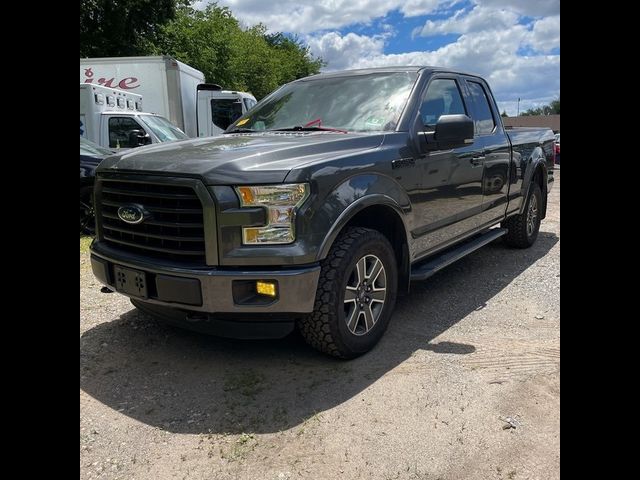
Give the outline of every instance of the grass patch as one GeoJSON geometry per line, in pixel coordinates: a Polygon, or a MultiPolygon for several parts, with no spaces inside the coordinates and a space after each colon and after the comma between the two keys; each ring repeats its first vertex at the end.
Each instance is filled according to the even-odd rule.
{"type": "Polygon", "coordinates": [[[89,247],[93,239],[93,237],[89,236],[81,236],[80,239],[80,253],[88,253],[89,251],[89,247]]]}

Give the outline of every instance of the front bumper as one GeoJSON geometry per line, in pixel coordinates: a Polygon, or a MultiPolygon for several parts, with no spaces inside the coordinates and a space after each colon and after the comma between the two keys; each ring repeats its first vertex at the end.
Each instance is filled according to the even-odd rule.
{"type": "Polygon", "coordinates": [[[113,290],[145,303],[182,310],[212,314],[241,314],[249,319],[254,315],[259,318],[265,314],[267,319],[275,316],[271,314],[306,314],[313,310],[316,290],[321,267],[317,264],[292,268],[278,267],[253,269],[249,268],[229,268],[209,267],[187,268],[175,265],[160,265],[156,262],[148,263],[142,258],[126,255],[114,255],[110,248],[95,241],[91,246],[91,261],[93,273],[98,280],[113,290]],[[130,268],[144,273],[147,296],[141,297],[123,292],[116,287],[115,266],[130,268]],[[253,294],[251,289],[256,280],[276,281],[278,293],[275,299],[253,294]]]}

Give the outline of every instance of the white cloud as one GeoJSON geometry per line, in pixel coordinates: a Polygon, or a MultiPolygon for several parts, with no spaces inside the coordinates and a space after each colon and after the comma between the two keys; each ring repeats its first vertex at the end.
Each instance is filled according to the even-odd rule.
{"type": "Polygon", "coordinates": [[[516,111],[515,102],[519,96],[524,100],[520,103],[521,111],[539,102],[546,103],[559,95],[559,55],[547,55],[523,56],[517,54],[519,47],[531,34],[524,25],[515,25],[510,30],[478,32],[463,35],[455,42],[444,46],[434,51],[416,51],[398,54],[384,54],[381,39],[351,34],[342,37],[335,31],[313,39],[310,44],[313,53],[321,56],[328,62],[327,71],[349,68],[365,68],[398,65],[440,66],[478,74],[487,79],[499,103],[500,108],[506,108],[509,115],[515,115],[516,111]],[[319,48],[322,44],[331,48],[319,48]]]}
{"type": "Polygon", "coordinates": [[[330,70],[338,70],[351,68],[360,61],[364,59],[372,59],[382,55],[384,44],[383,36],[371,37],[350,32],[343,37],[337,32],[330,32],[319,36],[310,36],[306,38],[307,43],[311,51],[315,56],[323,58],[328,64],[330,70]]]}
{"type": "Polygon", "coordinates": [[[419,16],[429,14],[433,12],[437,9],[439,3],[443,3],[442,1],[436,0],[405,0],[407,1],[401,2],[400,9],[404,16],[408,17],[419,16]]]}
{"type": "Polygon", "coordinates": [[[559,15],[560,11],[560,0],[475,0],[475,3],[485,7],[490,7],[494,9],[508,9],[522,15],[532,17],[540,17],[550,15],[559,15]]]}
{"type": "MultiPolygon", "coordinates": [[[[249,26],[261,22],[267,26],[270,31],[281,31],[305,34],[321,30],[335,29],[350,25],[361,23],[367,24],[378,18],[384,17],[390,12],[399,8],[404,8],[405,1],[401,0],[283,0],[276,2],[261,0],[218,0],[219,6],[229,6],[235,16],[243,21],[249,26]]],[[[424,14],[430,12],[430,5],[437,6],[439,0],[407,0],[413,6],[424,14]]],[[[209,1],[200,1],[195,4],[196,8],[203,8],[209,1]]]]}
{"type": "Polygon", "coordinates": [[[529,37],[529,44],[537,51],[547,52],[560,45],[560,19],[559,15],[544,18],[535,22],[531,33],[529,37]]]}
{"type": "Polygon", "coordinates": [[[522,7],[536,2],[524,2],[500,0],[478,0],[478,4],[469,11],[459,10],[448,18],[441,20],[427,20],[424,26],[414,29],[412,36],[429,37],[453,33],[465,34],[493,32],[497,35],[506,32],[512,32],[517,33],[515,40],[518,47],[531,47],[535,52],[548,53],[553,49],[560,46],[560,15],[549,16],[533,21],[528,28],[518,23],[524,10],[522,7]],[[509,4],[509,8],[504,7],[509,4]]]}
{"type": "Polygon", "coordinates": [[[422,28],[417,32],[421,36],[430,36],[453,33],[464,33],[488,30],[499,30],[510,27],[517,23],[518,16],[515,12],[504,10],[498,10],[496,11],[479,7],[475,7],[470,13],[466,14],[464,10],[459,10],[452,16],[444,20],[440,20],[436,21],[428,20],[422,28]]]}
{"type": "MultiPolygon", "coordinates": [[[[378,18],[384,17],[393,10],[399,10],[404,17],[413,17],[435,13],[461,3],[461,0],[281,0],[274,2],[263,0],[217,0],[218,5],[230,7],[234,14],[248,26],[260,23],[266,24],[270,31],[282,31],[303,34],[324,30],[336,29],[360,23],[367,24],[378,18]]],[[[559,14],[559,0],[471,0],[482,9],[495,11],[504,10],[518,14],[536,18],[559,14]]],[[[212,0],[200,0],[195,2],[195,8],[204,8],[212,0]]]]}
{"type": "MultiPolygon", "coordinates": [[[[548,55],[553,49],[559,47],[559,0],[472,0],[472,8],[461,9],[462,0],[283,0],[276,2],[261,0],[218,0],[219,6],[229,6],[234,15],[246,25],[265,24],[269,31],[279,31],[300,34],[308,44],[312,53],[323,58],[328,64],[324,71],[392,65],[437,65],[477,73],[487,78],[502,109],[506,109],[509,115],[515,115],[518,96],[522,98],[520,110],[548,103],[559,95],[559,55],[548,55]],[[460,34],[458,39],[433,51],[412,51],[396,54],[384,54],[385,44],[402,28],[401,24],[391,24],[387,15],[395,10],[405,17],[451,13],[448,18],[437,20],[430,19],[412,33],[425,37],[447,34],[460,34]],[[337,31],[350,25],[377,25],[379,33],[375,35],[365,35],[349,32],[343,35],[337,31]],[[534,19],[526,25],[521,24],[523,16],[534,19]],[[531,56],[523,56],[520,52],[532,52],[531,56]]],[[[201,0],[194,5],[202,9],[209,1],[201,0]]]]}

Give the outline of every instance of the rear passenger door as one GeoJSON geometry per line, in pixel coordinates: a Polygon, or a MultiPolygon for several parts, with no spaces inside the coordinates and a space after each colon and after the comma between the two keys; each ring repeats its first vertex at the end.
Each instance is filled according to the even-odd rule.
{"type": "Polygon", "coordinates": [[[498,110],[487,84],[482,79],[475,77],[464,77],[465,84],[471,109],[471,115],[475,125],[475,136],[474,145],[480,153],[479,158],[482,163],[482,209],[478,216],[479,226],[489,226],[504,217],[506,211],[509,186],[510,149],[508,140],[503,128],[498,110]]]}

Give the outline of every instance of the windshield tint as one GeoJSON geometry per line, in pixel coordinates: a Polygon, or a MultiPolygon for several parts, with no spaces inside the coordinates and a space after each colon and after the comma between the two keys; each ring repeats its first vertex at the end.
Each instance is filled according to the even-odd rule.
{"type": "Polygon", "coordinates": [[[114,153],[113,151],[102,147],[81,137],[80,138],[80,155],[87,155],[92,156],[96,155],[98,156],[105,155],[110,155],[114,153]]]}
{"type": "Polygon", "coordinates": [[[148,115],[141,115],[139,118],[158,138],[162,142],[188,139],[188,136],[166,119],[164,117],[148,115]]]}
{"type": "Polygon", "coordinates": [[[313,126],[354,131],[383,131],[394,130],[418,75],[414,72],[400,72],[398,73],[380,73],[309,80],[290,83],[279,89],[232,125],[229,130],[235,127],[256,130],[273,130],[298,126],[305,127],[313,126]]]}

